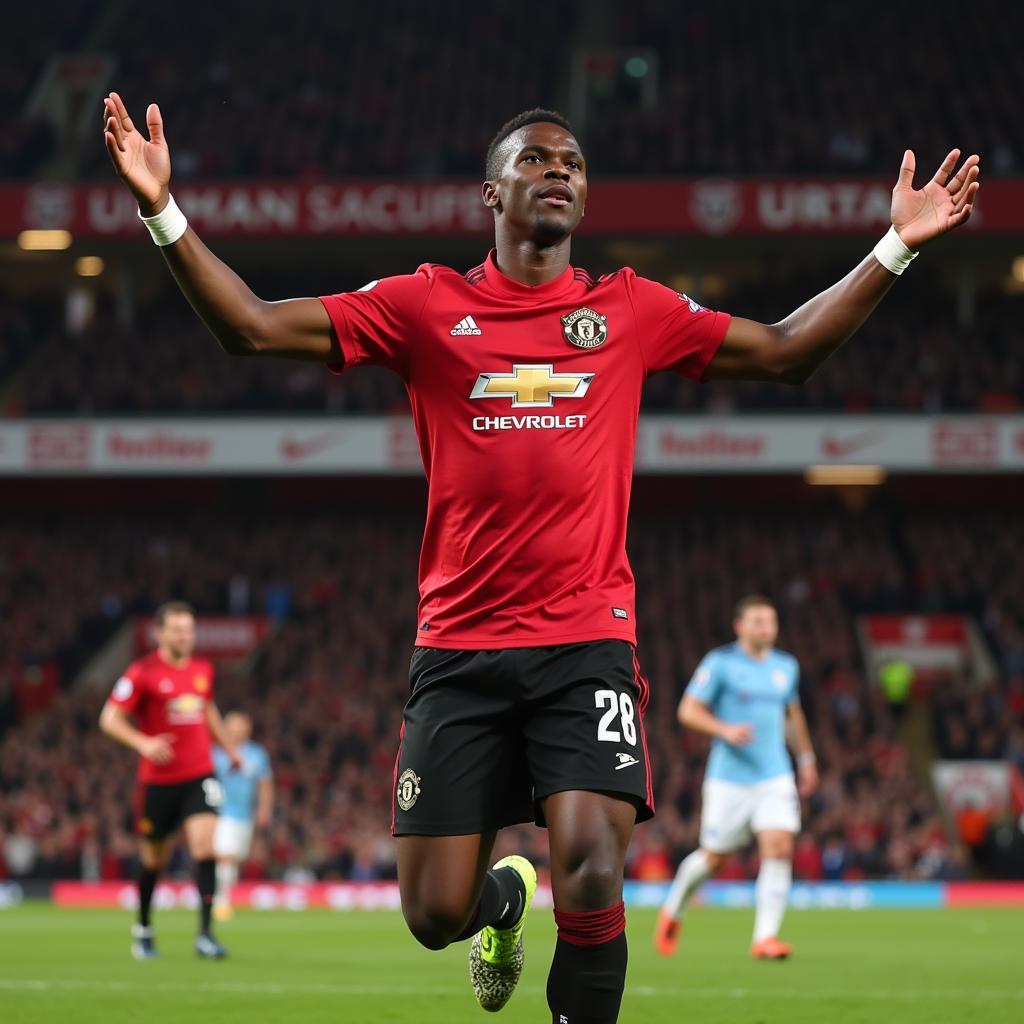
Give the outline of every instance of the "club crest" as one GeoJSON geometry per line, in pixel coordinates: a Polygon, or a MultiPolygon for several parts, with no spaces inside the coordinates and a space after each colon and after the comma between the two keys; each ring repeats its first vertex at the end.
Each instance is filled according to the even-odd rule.
{"type": "Polygon", "coordinates": [[[600,346],[606,341],[608,332],[607,325],[607,318],[591,308],[585,307],[577,310],[560,318],[566,339],[570,344],[583,349],[593,349],[600,346]]]}

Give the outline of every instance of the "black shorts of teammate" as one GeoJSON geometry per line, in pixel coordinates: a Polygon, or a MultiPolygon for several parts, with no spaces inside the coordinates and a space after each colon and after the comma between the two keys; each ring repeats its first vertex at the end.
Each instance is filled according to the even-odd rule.
{"type": "Polygon", "coordinates": [[[603,791],[633,799],[637,807],[637,822],[653,817],[654,803],[642,716],[650,696],[631,645],[618,639],[547,647],[478,651],[415,648],[410,665],[411,696],[405,708],[401,744],[395,768],[392,825],[394,835],[468,835],[527,821],[545,825],[540,801],[555,793],[570,790],[603,791]]]}
{"type": "Polygon", "coordinates": [[[145,840],[158,841],[172,834],[189,816],[208,813],[218,814],[223,798],[223,787],[214,775],[205,775],[188,780],[167,784],[139,783],[136,794],[136,825],[139,836],[145,840]]]}

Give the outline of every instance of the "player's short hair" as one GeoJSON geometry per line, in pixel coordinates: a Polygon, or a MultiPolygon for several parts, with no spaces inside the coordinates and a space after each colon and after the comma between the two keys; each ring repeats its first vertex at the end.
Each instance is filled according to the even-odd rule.
{"type": "Polygon", "coordinates": [[[157,625],[161,627],[165,624],[167,618],[172,615],[185,614],[195,617],[195,610],[190,604],[184,601],[176,600],[167,602],[158,607],[154,616],[157,625]]]}
{"type": "Polygon", "coordinates": [[[488,147],[485,163],[485,172],[486,180],[495,180],[500,174],[502,169],[500,153],[503,144],[508,137],[521,128],[533,123],[553,123],[575,135],[570,122],[562,115],[555,111],[538,108],[534,108],[520,113],[506,122],[498,131],[488,147]]]}
{"type": "Polygon", "coordinates": [[[748,609],[756,607],[769,607],[777,611],[774,601],[761,594],[751,594],[745,596],[738,601],[734,610],[734,620],[741,619],[748,609]]]}

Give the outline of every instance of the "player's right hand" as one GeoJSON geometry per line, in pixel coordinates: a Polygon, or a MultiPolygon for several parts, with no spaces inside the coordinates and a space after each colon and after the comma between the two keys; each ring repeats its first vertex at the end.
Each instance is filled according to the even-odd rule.
{"type": "Polygon", "coordinates": [[[115,170],[136,198],[143,216],[152,216],[166,206],[171,169],[168,145],[164,137],[162,118],[157,104],[150,104],[146,113],[148,140],[136,129],[118,93],[112,92],[104,99],[104,140],[115,170]]]}
{"type": "Polygon", "coordinates": [[[736,746],[744,746],[750,743],[754,737],[754,733],[753,728],[748,724],[742,723],[740,724],[728,725],[723,729],[722,738],[731,745],[736,746]]]}
{"type": "Polygon", "coordinates": [[[142,757],[158,765],[165,765],[173,761],[175,756],[172,745],[177,738],[172,734],[167,733],[146,737],[140,745],[139,752],[142,757]]]}

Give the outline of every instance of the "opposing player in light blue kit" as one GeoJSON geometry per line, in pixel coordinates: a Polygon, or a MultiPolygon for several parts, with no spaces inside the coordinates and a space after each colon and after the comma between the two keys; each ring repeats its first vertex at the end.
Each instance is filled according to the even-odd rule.
{"type": "Polygon", "coordinates": [[[236,710],[228,713],[224,719],[225,729],[241,755],[242,767],[232,773],[227,755],[218,746],[213,753],[215,771],[223,786],[224,798],[214,836],[214,849],[217,860],[216,873],[216,889],[213,908],[214,917],[221,922],[232,917],[231,893],[239,874],[239,867],[248,857],[255,828],[265,828],[270,822],[273,806],[273,782],[269,757],[264,747],[251,739],[252,721],[246,713],[236,710]]]}
{"type": "Polygon", "coordinates": [[[818,787],[816,760],[798,694],[799,670],[795,657],[774,648],[779,628],[776,609],[767,598],[755,594],[738,602],[734,624],[737,642],[710,651],[700,663],[679,705],[680,723],[714,737],[703,784],[700,847],[681,863],[658,921],[654,942],[660,954],[671,955],[677,947],[681,911],[702,882],[722,868],[729,853],[757,838],[761,862],[756,888],[756,914],[751,954],[757,959],[784,960],[793,950],[777,938],[791,888],[793,841],[800,828],[800,795],[807,796],[818,787]],[[787,727],[797,765],[799,792],[787,746],[787,727]]]}

